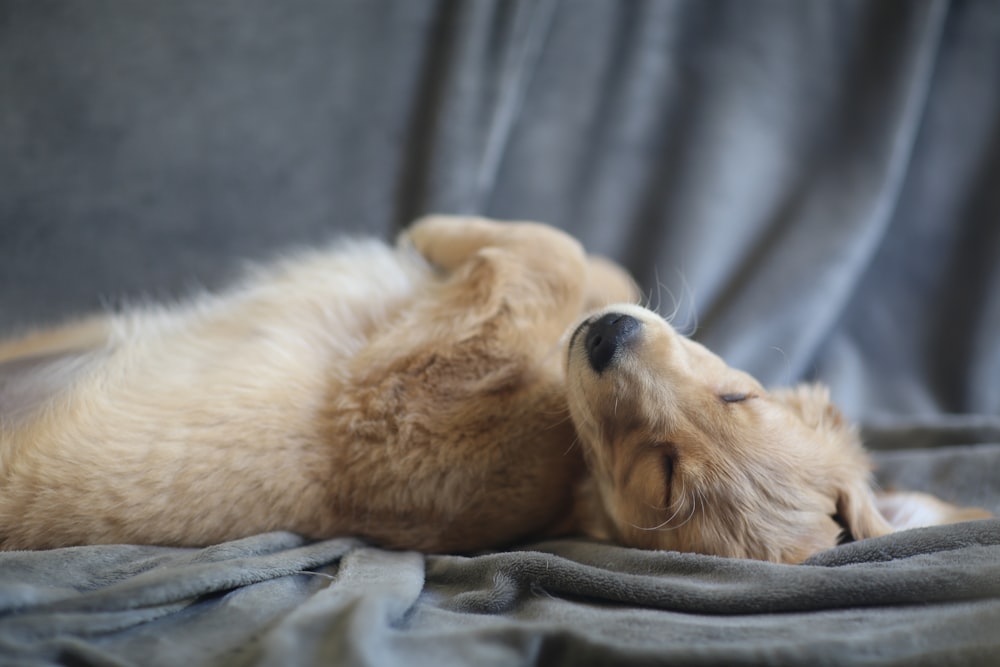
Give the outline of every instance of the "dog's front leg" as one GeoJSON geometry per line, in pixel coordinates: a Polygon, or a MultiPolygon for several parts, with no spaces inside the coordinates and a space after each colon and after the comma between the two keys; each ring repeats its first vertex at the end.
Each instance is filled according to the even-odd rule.
{"type": "Polygon", "coordinates": [[[445,289],[451,293],[443,299],[465,312],[473,311],[494,313],[503,310],[522,331],[535,333],[538,343],[547,345],[558,339],[564,330],[584,309],[589,280],[590,262],[579,243],[567,234],[553,227],[534,222],[501,222],[473,217],[451,216],[430,216],[418,220],[401,238],[401,245],[410,244],[434,266],[445,274],[445,289]]]}
{"type": "Polygon", "coordinates": [[[110,320],[106,317],[97,316],[54,328],[38,331],[5,341],[0,341],[0,363],[21,359],[60,356],[96,348],[106,343],[110,335],[110,320]]]}

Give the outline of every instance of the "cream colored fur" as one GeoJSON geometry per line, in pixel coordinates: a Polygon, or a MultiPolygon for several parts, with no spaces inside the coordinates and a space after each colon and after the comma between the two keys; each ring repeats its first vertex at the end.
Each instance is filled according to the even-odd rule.
{"type": "Polygon", "coordinates": [[[202,545],[274,529],[293,530],[314,538],[354,534],[388,547],[454,552],[490,548],[534,537],[584,530],[632,545],[794,561],[836,543],[839,529],[828,516],[839,511],[859,538],[889,529],[872,509],[866,460],[853,433],[827,406],[826,396],[814,388],[767,396],[752,379],[730,369],[648,312],[627,305],[649,322],[649,344],[633,352],[628,372],[612,391],[584,371],[565,347],[565,332],[591,309],[637,296],[630,278],[612,263],[587,256],[575,240],[545,225],[438,216],[418,221],[394,248],[374,241],[348,242],[328,250],[303,253],[253,273],[230,290],[169,307],[137,308],[0,343],[0,548],[11,549],[117,542],[202,545]],[[754,419],[703,396],[706,376],[752,389],[769,409],[754,419]],[[624,446],[603,437],[601,427],[626,414],[651,436],[624,446]],[[657,475],[656,447],[669,440],[678,453],[679,481],[668,483],[657,475]],[[684,375],[674,370],[675,349],[690,351],[684,375]],[[591,462],[593,478],[587,477],[581,453],[591,462]],[[611,397],[624,412],[608,413],[611,397]],[[566,369],[573,419],[568,418],[566,369]]]}

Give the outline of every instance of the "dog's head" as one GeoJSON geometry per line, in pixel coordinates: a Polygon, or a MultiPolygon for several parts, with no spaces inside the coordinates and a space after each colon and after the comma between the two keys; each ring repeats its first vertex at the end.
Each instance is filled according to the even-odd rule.
{"type": "Polygon", "coordinates": [[[569,405],[592,474],[594,508],[588,532],[637,547],[676,550],[797,563],[818,551],[835,546],[847,533],[856,540],[892,532],[876,508],[870,484],[870,465],[855,431],[832,405],[825,388],[813,385],[769,393],[752,376],[732,368],[702,346],[676,333],[666,321],[647,310],[633,305],[616,305],[588,316],[574,331],[569,342],[567,372],[569,405]]]}

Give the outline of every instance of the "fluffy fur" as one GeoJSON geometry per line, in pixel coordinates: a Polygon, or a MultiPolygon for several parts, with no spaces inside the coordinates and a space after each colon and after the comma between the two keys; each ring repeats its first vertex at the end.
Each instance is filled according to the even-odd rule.
{"type": "Polygon", "coordinates": [[[13,549],[118,542],[202,545],[278,528],[317,538],[353,534],[387,547],[442,551],[477,551],[539,536],[581,531],[636,546],[675,549],[794,562],[836,543],[842,527],[831,518],[836,513],[858,539],[891,530],[873,505],[866,459],[855,436],[817,387],[770,394],[643,308],[616,305],[643,322],[642,335],[618,351],[610,371],[594,373],[579,335],[567,350],[565,332],[590,327],[593,308],[635,300],[635,286],[621,268],[585,254],[575,239],[544,225],[437,216],[418,221],[394,248],[371,240],[303,254],[254,273],[230,290],[171,307],[136,309],[29,335],[0,345],[0,548],[13,549]],[[746,392],[753,397],[737,405],[719,400],[720,392],[746,392]]]}
{"type": "MultiPolygon", "coordinates": [[[[880,536],[893,530],[877,510],[869,478],[870,466],[856,433],[829,401],[827,389],[813,384],[769,393],[749,375],[731,368],[702,346],[677,334],[666,322],[645,309],[618,304],[610,312],[633,317],[638,324],[630,339],[620,344],[609,367],[597,374],[585,359],[588,337],[577,335],[569,352],[569,401],[605,515],[602,527],[591,530],[631,545],[796,563],[837,542],[845,528],[856,539],[880,536]]],[[[580,327],[584,329],[607,313],[598,312],[580,327]]]]}

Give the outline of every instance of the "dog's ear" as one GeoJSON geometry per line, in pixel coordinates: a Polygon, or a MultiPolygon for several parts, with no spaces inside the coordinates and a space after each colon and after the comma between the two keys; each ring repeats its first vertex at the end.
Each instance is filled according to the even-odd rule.
{"type": "Polygon", "coordinates": [[[803,383],[787,389],[778,389],[771,392],[772,397],[780,401],[791,410],[808,426],[812,428],[824,428],[832,430],[850,430],[851,427],[838,408],[831,402],[829,389],[824,385],[817,383],[803,383]]]}
{"type": "Polygon", "coordinates": [[[851,539],[858,540],[881,536],[893,532],[893,528],[879,510],[875,495],[871,489],[867,479],[861,479],[843,484],[837,491],[836,505],[837,517],[851,539]]]}
{"type": "Polygon", "coordinates": [[[832,444],[829,474],[834,481],[833,492],[835,496],[836,518],[851,539],[858,540],[884,535],[892,532],[892,528],[879,511],[871,485],[870,474],[870,464],[862,448],[857,430],[831,401],[828,388],[820,384],[801,384],[789,389],[779,390],[771,393],[800,418],[805,425],[819,433],[832,444]]]}

